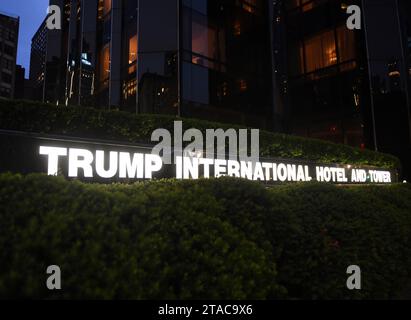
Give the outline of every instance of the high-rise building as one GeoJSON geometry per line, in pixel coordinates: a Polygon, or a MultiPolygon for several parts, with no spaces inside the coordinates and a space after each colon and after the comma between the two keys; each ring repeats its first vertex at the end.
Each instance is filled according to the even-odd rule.
{"type": "Polygon", "coordinates": [[[50,4],[59,5],[63,10],[63,24],[61,30],[48,30],[45,75],[44,100],[61,105],[84,105],[118,109],[134,112],[175,114],[252,125],[264,128],[273,128],[273,109],[271,55],[270,2],[262,0],[217,0],[213,1],[165,0],[51,0],[50,4]]]}
{"type": "Polygon", "coordinates": [[[33,94],[32,99],[42,101],[44,98],[44,92],[45,86],[44,86],[46,66],[47,40],[47,34],[48,30],[46,24],[46,20],[44,20],[35,34],[32,39],[31,45],[30,66],[30,73],[29,78],[32,89],[33,94]]]}
{"type": "Polygon", "coordinates": [[[14,98],[15,74],[19,28],[19,17],[6,14],[0,12],[0,97],[5,98],[14,98]]]}
{"type": "Polygon", "coordinates": [[[410,152],[410,57],[408,49],[410,24],[411,16],[406,14],[405,6],[409,6],[409,1],[393,0],[288,0],[275,2],[274,17],[276,34],[274,43],[279,48],[275,54],[279,98],[283,111],[283,122],[285,131],[294,134],[333,141],[359,147],[365,147],[397,155],[407,164],[410,152]],[[361,30],[351,30],[347,29],[347,7],[355,5],[361,9],[361,30]]]}
{"type": "Polygon", "coordinates": [[[393,153],[405,160],[410,151],[411,132],[410,127],[411,25],[409,1],[399,0],[127,0],[50,0],[50,4],[61,6],[63,18],[62,30],[47,30],[42,26],[35,38],[46,38],[45,70],[33,72],[44,77],[43,100],[57,105],[80,105],[117,109],[137,113],[165,113],[242,124],[393,153]],[[361,30],[349,30],[346,25],[348,17],[347,8],[352,5],[360,6],[362,12],[361,30]]]}

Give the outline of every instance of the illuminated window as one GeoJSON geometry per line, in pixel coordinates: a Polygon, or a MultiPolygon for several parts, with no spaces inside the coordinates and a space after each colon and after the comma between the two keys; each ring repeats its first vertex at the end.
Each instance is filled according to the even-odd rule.
{"type": "Polygon", "coordinates": [[[135,96],[137,91],[137,79],[135,78],[132,79],[124,82],[123,87],[123,95],[124,99],[128,99],[135,96]]]}
{"type": "Polygon", "coordinates": [[[234,24],[234,35],[236,36],[240,36],[241,34],[241,25],[240,21],[236,21],[234,24]]]}
{"type": "Polygon", "coordinates": [[[302,11],[305,12],[309,11],[313,9],[315,5],[314,1],[308,0],[300,0],[300,4],[302,7],[302,11]]]}
{"type": "Polygon", "coordinates": [[[323,3],[327,1],[324,0],[289,0],[287,3],[287,9],[291,10],[294,9],[301,8],[302,11],[305,12],[309,11],[313,9],[323,3]]]}
{"type": "Polygon", "coordinates": [[[257,5],[257,0],[243,0],[242,2],[242,6],[243,10],[249,13],[253,13],[252,14],[256,13],[257,5]]]}
{"type": "Polygon", "coordinates": [[[137,51],[138,47],[137,42],[137,35],[136,35],[129,39],[129,64],[131,64],[137,60],[137,51]]]}
{"type": "Polygon", "coordinates": [[[106,45],[102,50],[100,56],[100,82],[104,83],[105,82],[108,80],[110,72],[110,49],[109,45],[106,45]]]}
{"type": "Polygon", "coordinates": [[[305,48],[304,47],[305,55],[305,65],[307,73],[315,71],[320,69],[325,68],[337,63],[336,45],[333,31],[328,31],[326,32],[315,36],[308,39],[304,42],[305,48]]]}
{"type": "Polygon", "coordinates": [[[111,10],[112,6],[112,0],[104,0],[104,6],[103,13],[104,15],[108,14],[111,10]]]}
{"type": "Polygon", "coordinates": [[[248,87],[247,82],[245,79],[240,79],[238,82],[240,91],[242,92],[247,91],[248,87]]]}
{"type": "Polygon", "coordinates": [[[136,73],[137,63],[138,44],[137,35],[135,35],[129,39],[129,55],[128,59],[129,67],[129,74],[131,74],[136,73]]]}
{"type": "Polygon", "coordinates": [[[306,39],[302,41],[302,43],[299,47],[299,73],[312,73],[319,70],[339,64],[339,71],[348,71],[354,69],[356,66],[355,34],[344,26],[341,26],[334,30],[330,30],[306,39]]]}
{"type": "Polygon", "coordinates": [[[193,21],[192,30],[192,51],[202,56],[213,59],[216,55],[216,30],[203,24],[193,21]]]}

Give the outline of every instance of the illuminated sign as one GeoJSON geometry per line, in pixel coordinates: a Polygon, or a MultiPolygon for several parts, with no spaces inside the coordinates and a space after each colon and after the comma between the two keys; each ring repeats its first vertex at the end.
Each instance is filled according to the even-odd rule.
{"type": "Polygon", "coordinates": [[[323,183],[346,184],[387,184],[399,182],[398,173],[394,170],[388,170],[372,167],[341,164],[323,164],[302,160],[280,159],[261,159],[257,161],[238,160],[203,157],[201,152],[192,154],[185,152],[177,152],[172,157],[176,160],[169,164],[157,155],[152,153],[153,145],[135,145],[122,143],[53,136],[42,136],[20,133],[3,131],[0,135],[0,142],[4,151],[0,158],[0,170],[25,173],[40,172],[52,175],[60,175],[89,182],[100,182],[104,183],[119,182],[131,182],[140,180],[168,178],[188,179],[211,178],[225,176],[237,177],[269,184],[318,181],[323,183]]]}
{"type": "MultiPolygon", "coordinates": [[[[177,156],[175,166],[175,179],[195,179],[228,176],[242,178],[255,181],[274,182],[306,182],[313,181],[344,184],[349,183],[378,183],[383,184],[392,183],[391,172],[383,170],[350,168],[350,166],[338,167],[319,165],[313,166],[314,170],[308,165],[298,164],[289,161],[288,163],[280,161],[272,162],[262,162],[240,161],[182,156],[177,156]]],[[[67,168],[67,177],[72,178],[129,179],[152,179],[155,173],[160,172],[164,165],[160,156],[151,154],[96,150],[92,151],[87,149],[39,146],[39,154],[47,158],[47,174],[52,175],[57,175],[59,171],[59,163],[64,162],[67,168]]]]}
{"type": "Polygon", "coordinates": [[[48,157],[48,175],[57,175],[59,170],[59,158],[63,157],[67,157],[68,161],[68,177],[72,178],[76,178],[80,177],[79,171],[83,171],[83,177],[88,178],[94,178],[94,173],[99,177],[105,179],[111,179],[115,177],[121,178],[138,179],[152,179],[153,173],[159,171],[163,166],[161,158],[157,155],[136,153],[118,152],[113,151],[108,153],[109,164],[107,170],[105,162],[106,154],[103,150],[96,150],[95,154],[87,149],[69,148],[71,149],[56,147],[40,146],[39,153],[48,157]]]}

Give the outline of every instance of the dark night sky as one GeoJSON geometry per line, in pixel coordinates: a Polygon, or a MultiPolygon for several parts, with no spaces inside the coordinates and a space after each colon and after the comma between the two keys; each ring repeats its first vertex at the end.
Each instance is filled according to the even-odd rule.
{"type": "Polygon", "coordinates": [[[49,0],[0,0],[0,11],[8,14],[20,16],[20,25],[19,40],[17,64],[23,65],[26,69],[26,77],[28,77],[30,58],[31,39],[45,17],[49,0]]]}

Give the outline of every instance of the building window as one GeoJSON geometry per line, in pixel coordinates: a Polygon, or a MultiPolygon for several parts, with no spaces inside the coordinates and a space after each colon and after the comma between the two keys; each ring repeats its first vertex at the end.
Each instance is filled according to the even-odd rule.
{"type": "Polygon", "coordinates": [[[246,80],[244,79],[240,79],[238,82],[240,92],[244,92],[247,91],[248,87],[248,84],[246,80]]]}
{"type": "Polygon", "coordinates": [[[14,47],[10,46],[11,45],[4,44],[4,53],[10,56],[14,56],[15,51],[14,47]]]}
{"type": "Polygon", "coordinates": [[[102,50],[100,56],[100,81],[104,88],[108,83],[108,81],[110,73],[110,47],[108,43],[102,50]]]}
{"type": "Polygon", "coordinates": [[[138,42],[137,35],[133,35],[129,40],[129,47],[128,58],[129,70],[129,74],[133,74],[136,73],[137,62],[138,46],[138,42]]]}
{"type": "Polygon", "coordinates": [[[0,90],[0,97],[9,98],[11,95],[11,91],[10,89],[1,87],[0,90]]]}
{"type": "Polygon", "coordinates": [[[2,81],[7,84],[11,84],[12,82],[12,76],[10,74],[3,72],[2,73],[2,81]]]}
{"type": "Polygon", "coordinates": [[[239,21],[235,21],[234,26],[234,32],[233,32],[235,36],[240,36],[242,31],[241,22],[239,21]]]}
{"type": "Polygon", "coordinates": [[[210,26],[207,21],[208,17],[193,12],[192,19],[192,27],[191,50],[193,52],[192,63],[204,66],[208,68],[214,69],[218,68],[216,62],[220,62],[225,63],[225,34],[223,30],[213,26],[210,26]]]}
{"type": "Polygon", "coordinates": [[[304,41],[305,68],[306,74],[320,69],[325,68],[337,63],[337,52],[335,40],[333,31],[328,31],[310,38],[309,38],[304,41]]]}
{"type": "Polygon", "coordinates": [[[123,83],[123,96],[125,100],[129,99],[131,97],[135,97],[137,90],[137,79],[135,78],[133,78],[123,83]]]}
{"type": "Polygon", "coordinates": [[[288,0],[286,5],[287,9],[291,10],[296,9],[301,9],[302,12],[306,12],[311,10],[325,2],[329,0],[288,0]]]}
{"type": "Polygon", "coordinates": [[[249,12],[247,13],[255,14],[257,11],[257,0],[243,0],[241,4],[244,11],[249,12]]]}
{"type": "Polygon", "coordinates": [[[13,67],[13,63],[12,61],[8,59],[4,59],[4,66],[3,64],[4,69],[11,71],[12,71],[13,67]]]}
{"type": "Polygon", "coordinates": [[[310,73],[329,67],[339,64],[343,64],[340,69],[343,71],[351,70],[356,64],[352,62],[356,57],[354,32],[348,30],[344,25],[336,29],[330,30],[306,39],[302,43],[299,50],[300,58],[300,67],[303,73],[310,73]]]}
{"type": "Polygon", "coordinates": [[[338,49],[340,61],[341,63],[344,62],[350,61],[355,59],[356,54],[355,49],[355,33],[352,31],[348,30],[345,26],[340,26],[342,27],[337,28],[337,37],[338,49]]]}
{"type": "Polygon", "coordinates": [[[103,15],[104,15],[108,14],[111,10],[112,6],[112,0],[104,0],[104,4],[103,15]]]}

